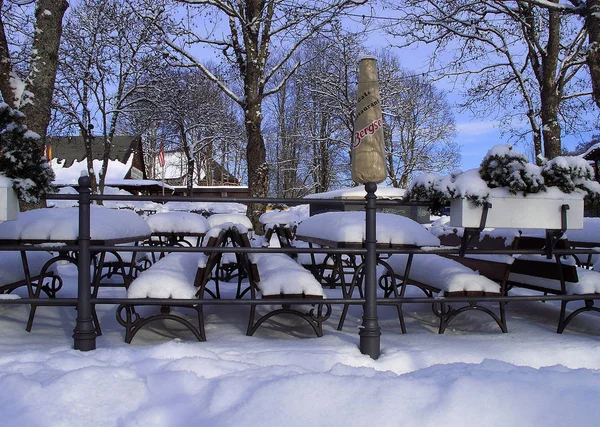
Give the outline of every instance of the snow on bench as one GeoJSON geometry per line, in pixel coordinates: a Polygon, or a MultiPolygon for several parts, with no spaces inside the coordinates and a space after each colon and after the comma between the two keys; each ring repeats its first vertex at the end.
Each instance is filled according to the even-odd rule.
{"type": "Polygon", "coordinates": [[[255,254],[250,257],[252,262],[256,264],[259,272],[259,280],[256,284],[260,290],[263,297],[270,297],[289,296],[312,298],[324,298],[325,296],[321,285],[310,272],[304,268],[293,259],[285,254],[255,254]]]}
{"type": "Polygon", "coordinates": [[[141,272],[137,278],[133,280],[127,292],[128,298],[156,298],[187,299],[196,298],[197,289],[194,284],[199,264],[205,263],[207,256],[202,253],[170,253],[158,261],[145,271],[141,272]]]}
{"type": "MultiPolygon", "coordinates": [[[[198,298],[198,289],[196,288],[198,273],[206,263],[207,256],[202,253],[170,253],[143,272],[132,282],[127,291],[128,299],[193,299],[198,298]]],[[[196,337],[200,341],[206,341],[203,317],[202,306],[180,306],[196,310],[198,325],[194,325],[184,317],[171,312],[171,308],[178,304],[156,304],[161,306],[160,313],[154,314],[144,318],[136,311],[135,304],[123,303],[117,309],[117,321],[126,328],[125,337],[125,342],[130,343],[134,336],[148,323],[159,320],[173,320],[187,327],[196,337]]]]}
{"type": "Polygon", "coordinates": [[[547,259],[547,257],[542,255],[517,255],[517,265],[514,270],[510,272],[509,281],[518,286],[528,285],[532,287],[538,287],[543,290],[552,293],[572,295],[580,295],[600,293],[600,272],[590,270],[576,266],[576,260],[571,256],[561,258],[561,264],[562,274],[564,278],[564,291],[555,259],[547,259]],[[528,264],[530,272],[535,272],[535,275],[522,273],[526,272],[522,263],[528,264]]]}
{"type": "MultiPolygon", "coordinates": [[[[318,337],[323,336],[322,323],[328,319],[331,313],[331,305],[326,303],[316,304],[316,309],[310,308],[307,313],[291,307],[293,305],[302,305],[302,301],[307,298],[316,299],[326,299],[321,285],[309,271],[305,269],[293,259],[285,254],[259,253],[251,254],[241,253],[239,259],[241,266],[246,272],[251,283],[250,290],[251,298],[254,299],[258,297],[284,299],[288,301],[282,308],[271,310],[256,321],[256,305],[252,303],[247,332],[248,337],[253,335],[263,322],[272,317],[281,314],[289,314],[297,316],[305,320],[311,326],[318,337]]],[[[232,231],[234,244],[240,247],[250,247],[250,242],[246,233],[234,227],[232,231]]]]}
{"type": "Polygon", "coordinates": [[[209,222],[201,215],[195,213],[185,212],[161,212],[149,216],[146,220],[153,233],[206,233],[210,227],[209,222]]]}
{"type": "MultiPolygon", "coordinates": [[[[485,294],[500,295],[500,285],[486,277],[454,260],[436,255],[432,254],[417,254],[413,258],[408,280],[409,282],[414,281],[436,289],[442,296],[450,296],[463,295],[474,292],[485,294]]],[[[408,257],[406,254],[394,254],[386,261],[397,275],[404,276],[408,257]]]]}
{"type": "MultiPolygon", "coordinates": [[[[501,285],[453,259],[433,254],[418,254],[413,256],[408,278],[405,277],[407,262],[410,255],[404,254],[395,254],[385,261],[391,268],[395,276],[399,277],[405,284],[417,286],[428,296],[438,294],[447,298],[465,296],[498,296],[502,294],[501,285]]],[[[440,310],[436,312],[438,304],[434,303],[434,310],[440,318],[439,334],[443,333],[451,320],[462,312],[469,310],[477,310],[485,312],[495,320],[502,332],[506,332],[506,323],[504,309],[504,303],[499,302],[499,316],[486,307],[473,303],[469,303],[457,309],[452,308],[448,305],[442,305],[440,310]]],[[[400,294],[403,296],[405,291],[404,285],[400,294]]]]}

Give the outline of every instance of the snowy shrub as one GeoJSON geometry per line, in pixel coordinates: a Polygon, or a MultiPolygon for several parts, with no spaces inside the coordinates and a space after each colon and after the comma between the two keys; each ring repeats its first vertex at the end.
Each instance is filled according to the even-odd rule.
{"type": "Polygon", "coordinates": [[[578,157],[558,157],[549,161],[542,167],[528,162],[524,154],[514,151],[510,145],[498,145],[491,148],[482,161],[479,169],[475,169],[464,172],[456,172],[445,177],[433,174],[424,174],[416,178],[406,191],[405,198],[409,200],[429,201],[431,212],[438,213],[453,198],[465,198],[477,205],[481,205],[488,199],[491,189],[505,189],[509,194],[526,196],[530,194],[546,191],[547,187],[556,187],[564,193],[582,192],[593,198],[600,200],[600,184],[594,181],[593,171],[585,159],[578,157]]]}
{"type": "Polygon", "coordinates": [[[578,189],[588,191],[587,182],[593,181],[594,177],[593,170],[586,160],[580,157],[556,157],[545,164],[542,170],[542,174],[547,185],[557,187],[562,191],[566,193],[574,192],[578,189]]]}
{"type": "Polygon", "coordinates": [[[444,182],[445,177],[429,173],[418,176],[409,186],[404,197],[409,200],[430,200],[429,209],[433,214],[440,215],[443,208],[445,206],[449,203],[454,194],[451,184],[452,181],[444,182]]]}
{"type": "Polygon", "coordinates": [[[544,190],[544,180],[539,167],[528,162],[527,157],[522,153],[513,151],[511,145],[498,145],[490,149],[482,161],[479,171],[481,177],[487,184],[489,188],[507,188],[511,194],[516,194],[520,192],[526,193],[535,193],[544,190]]]}
{"type": "Polygon", "coordinates": [[[49,192],[55,192],[56,188],[51,184],[54,178],[54,174],[48,162],[42,155],[42,148],[39,144],[40,136],[30,130],[23,124],[24,116],[20,111],[12,109],[7,103],[0,103],[0,169],[6,177],[11,178],[20,199],[28,203],[37,203],[43,195],[49,192]]]}

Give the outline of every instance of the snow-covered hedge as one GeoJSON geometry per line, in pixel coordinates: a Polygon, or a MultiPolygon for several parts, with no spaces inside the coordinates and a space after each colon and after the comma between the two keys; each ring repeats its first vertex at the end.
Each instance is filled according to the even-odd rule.
{"type": "MultiPolygon", "coordinates": [[[[404,197],[409,200],[429,201],[431,211],[437,213],[454,198],[465,198],[477,205],[483,204],[488,199],[491,189],[506,189],[506,194],[526,196],[533,193],[546,192],[549,187],[555,187],[563,193],[581,192],[596,199],[600,194],[600,184],[594,180],[593,170],[586,160],[580,157],[557,157],[540,166],[528,162],[527,157],[522,153],[514,151],[510,145],[496,145],[488,151],[479,168],[465,171],[459,171],[443,176],[429,173],[418,176],[411,184],[404,197]]],[[[498,190],[493,191],[498,196],[498,190]]]]}
{"type": "Polygon", "coordinates": [[[51,184],[54,179],[54,174],[50,165],[42,155],[42,149],[39,135],[29,130],[23,123],[25,116],[17,110],[12,109],[7,103],[0,103],[0,170],[7,177],[12,179],[19,198],[27,203],[37,203],[44,194],[50,192],[55,192],[56,188],[51,184]]]}

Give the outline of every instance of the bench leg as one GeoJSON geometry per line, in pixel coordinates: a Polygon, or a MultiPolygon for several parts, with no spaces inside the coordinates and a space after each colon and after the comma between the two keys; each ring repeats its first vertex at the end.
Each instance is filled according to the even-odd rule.
{"type": "Polygon", "coordinates": [[[585,306],[578,309],[570,313],[568,317],[564,318],[564,314],[566,310],[567,301],[561,301],[561,315],[557,329],[557,333],[562,334],[564,330],[571,321],[574,318],[581,313],[589,311],[593,311],[600,312],[600,308],[594,306],[594,300],[585,300],[585,306]]]}
{"type": "MultiPolygon", "coordinates": [[[[559,333],[559,334],[563,332],[565,328],[567,323],[565,323],[566,309],[567,301],[561,301],[561,308],[560,312],[558,325],[557,329],[557,333],[559,333]]],[[[569,323],[572,318],[572,316],[570,320],[569,318],[569,323]]]]}
{"type": "Polygon", "coordinates": [[[152,322],[160,320],[172,320],[177,322],[184,326],[194,334],[198,341],[206,341],[202,306],[197,306],[185,307],[197,310],[198,326],[197,328],[186,319],[178,315],[172,314],[169,306],[162,306],[160,313],[151,316],[146,318],[141,317],[136,311],[134,306],[126,304],[121,304],[117,309],[116,316],[118,323],[125,327],[125,342],[130,344],[134,337],[143,327],[152,322]]]}
{"type": "Polygon", "coordinates": [[[448,325],[455,317],[464,312],[474,310],[483,312],[489,315],[498,325],[503,333],[507,333],[506,320],[505,318],[504,303],[500,302],[499,305],[500,317],[489,308],[481,306],[476,303],[471,303],[457,309],[453,308],[445,302],[441,301],[432,304],[433,311],[440,319],[439,334],[443,334],[448,325]],[[440,309],[435,308],[439,303],[440,309]]]}
{"type": "Polygon", "coordinates": [[[251,309],[250,319],[247,332],[247,336],[252,336],[263,323],[270,318],[282,314],[291,314],[299,317],[305,320],[312,328],[317,336],[322,338],[323,334],[322,324],[331,316],[332,309],[330,304],[317,304],[316,311],[313,307],[308,313],[304,313],[298,310],[293,309],[288,306],[271,311],[261,317],[255,322],[254,321],[256,305],[253,305],[251,309]],[[323,309],[324,305],[326,309],[324,313],[323,309]]]}

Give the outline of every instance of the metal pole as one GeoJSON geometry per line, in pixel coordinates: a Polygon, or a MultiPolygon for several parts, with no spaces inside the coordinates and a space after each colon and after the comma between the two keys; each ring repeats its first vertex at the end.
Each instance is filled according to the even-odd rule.
{"type": "Polygon", "coordinates": [[[365,246],[367,250],[365,266],[365,303],[363,307],[363,321],[359,332],[360,340],[360,350],[362,354],[367,354],[373,359],[378,359],[380,355],[380,342],[381,330],[378,322],[377,311],[377,295],[376,272],[377,257],[376,256],[376,196],[377,184],[371,182],[365,184],[366,196],[366,225],[365,246]]]}
{"type": "MultiPolygon", "coordinates": [[[[162,179],[162,196],[166,195],[165,194],[164,182],[165,180],[165,168],[163,164],[161,173],[162,179]]],[[[163,203],[164,205],[164,202],[163,203]]]]}
{"type": "Polygon", "coordinates": [[[90,189],[91,181],[89,176],[83,176],[78,179],[79,187],[79,231],[78,244],[79,248],[78,267],[78,281],[77,314],[76,324],[73,335],[74,341],[74,349],[84,351],[94,350],[96,347],[96,330],[93,323],[92,315],[91,292],[90,269],[91,258],[90,251],[90,189]]]}

